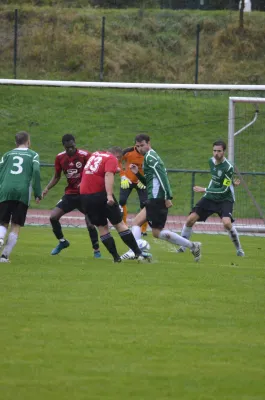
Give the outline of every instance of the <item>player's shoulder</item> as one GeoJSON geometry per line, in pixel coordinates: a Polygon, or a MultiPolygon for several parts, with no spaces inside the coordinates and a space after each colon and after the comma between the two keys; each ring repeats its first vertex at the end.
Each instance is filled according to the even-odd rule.
{"type": "Polygon", "coordinates": [[[146,160],[157,160],[158,162],[159,158],[159,157],[156,151],[152,149],[150,149],[146,154],[145,156],[146,160]]]}
{"type": "Polygon", "coordinates": [[[128,147],[124,149],[123,150],[122,155],[125,156],[129,155],[129,153],[131,153],[135,151],[136,153],[135,147],[128,147]]]}
{"type": "Polygon", "coordinates": [[[227,171],[232,170],[234,169],[233,165],[226,157],[223,162],[224,166],[225,167],[227,171]]]}
{"type": "Polygon", "coordinates": [[[90,156],[92,153],[88,151],[81,149],[77,149],[77,153],[82,156],[90,156]]]}
{"type": "Polygon", "coordinates": [[[56,156],[56,158],[60,159],[61,158],[65,156],[66,155],[66,151],[65,151],[58,153],[56,156]]]}

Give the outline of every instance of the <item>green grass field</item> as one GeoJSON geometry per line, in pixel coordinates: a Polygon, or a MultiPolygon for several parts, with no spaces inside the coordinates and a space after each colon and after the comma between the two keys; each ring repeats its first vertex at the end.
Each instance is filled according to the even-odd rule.
{"type": "MultiPolygon", "coordinates": [[[[68,400],[94,399],[123,400],[127,399],[236,400],[264,400],[265,363],[264,276],[264,238],[241,237],[246,257],[238,258],[227,236],[193,235],[203,243],[203,256],[201,262],[196,264],[189,253],[178,255],[170,251],[171,247],[148,237],[154,258],[153,263],[139,264],[131,260],[118,265],[113,263],[103,248],[103,259],[93,260],[86,229],[76,229],[64,230],[72,245],[58,256],[53,257],[48,254],[56,243],[50,228],[25,227],[22,232],[9,264],[1,264],[1,360],[0,365],[1,399],[6,400],[68,400]]],[[[121,252],[125,249],[117,237],[118,248],[121,252]]]]}

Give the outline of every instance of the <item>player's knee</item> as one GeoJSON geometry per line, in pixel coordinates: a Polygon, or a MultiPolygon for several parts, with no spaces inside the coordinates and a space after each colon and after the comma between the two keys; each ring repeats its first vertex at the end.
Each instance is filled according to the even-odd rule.
{"type": "Polygon", "coordinates": [[[196,213],[193,213],[189,215],[186,221],[185,225],[188,227],[192,227],[197,221],[199,217],[196,213]]]}
{"type": "Polygon", "coordinates": [[[229,219],[227,220],[223,220],[223,225],[226,230],[231,230],[232,228],[232,224],[230,220],[229,219]]]}
{"type": "Polygon", "coordinates": [[[152,233],[153,237],[158,238],[159,238],[159,233],[160,235],[161,230],[157,229],[152,229],[152,233]]]}
{"type": "Polygon", "coordinates": [[[51,213],[50,220],[51,225],[53,222],[59,221],[60,217],[56,216],[58,215],[52,214],[51,213]]]}

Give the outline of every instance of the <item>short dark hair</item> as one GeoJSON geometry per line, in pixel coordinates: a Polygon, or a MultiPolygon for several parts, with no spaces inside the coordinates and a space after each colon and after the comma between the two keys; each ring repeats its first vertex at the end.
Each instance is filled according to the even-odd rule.
{"type": "Polygon", "coordinates": [[[65,142],[71,141],[71,140],[75,142],[75,137],[71,134],[65,134],[62,138],[62,143],[64,146],[65,142]]]}
{"type": "Polygon", "coordinates": [[[29,139],[29,133],[25,131],[21,131],[21,132],[16,133],[15,138],[16,145],[22,145],[26,143],[29,139]]]}
{"type": "Polygon", "coordinates": [[[150,137],[146,134],[138,134],[135,138],[135,144],[136,142],[140,142],[144,141],[148,142],[150,141],[150,137]]]}
{"type": "Polygon", "coordinates": [[[226,149],[226,143],[222,140],[218,140],[214,142],[213,145],[214,146],[222,146],[224,152],[226,149]]]}
{"type": "Polygon", "coordinates": [[[123,152],[122,148],[118,146],[110,146],[112,147],[108,148],[108,152],[109,152],[114,155],[121,156],[122,156],[123,152]]]}

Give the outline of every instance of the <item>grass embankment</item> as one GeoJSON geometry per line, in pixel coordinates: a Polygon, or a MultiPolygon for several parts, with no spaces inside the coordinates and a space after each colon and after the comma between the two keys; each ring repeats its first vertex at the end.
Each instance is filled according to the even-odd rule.
{"type": "MultiPolygon", "coordinates": [[[[238,29],[239,12],[223,11],[198,11],[146,10],[142,13],[135,9],[123,10],[104,10],[87,8],[77,9],[55,7],[36,7],[21,4],[19,8],[18,63],[17,74],[18,78],[85,80],[99,80],[99,73],[102,15],[106,16],[105,65],[104,77],[105,81],[160,82],[194,83],[195,66],[196,28],[199,23],[201,27],[199,78],[199,83],[232,83],[263,84],[265,73],[264,13],[245,13],[245,28],[241,33],[238,29]]],[[[14,11],[15,5],[0,6],[0,40],[2,48],[0,65],[1,77],[13,77],[13,43],[14,11]]]]}

